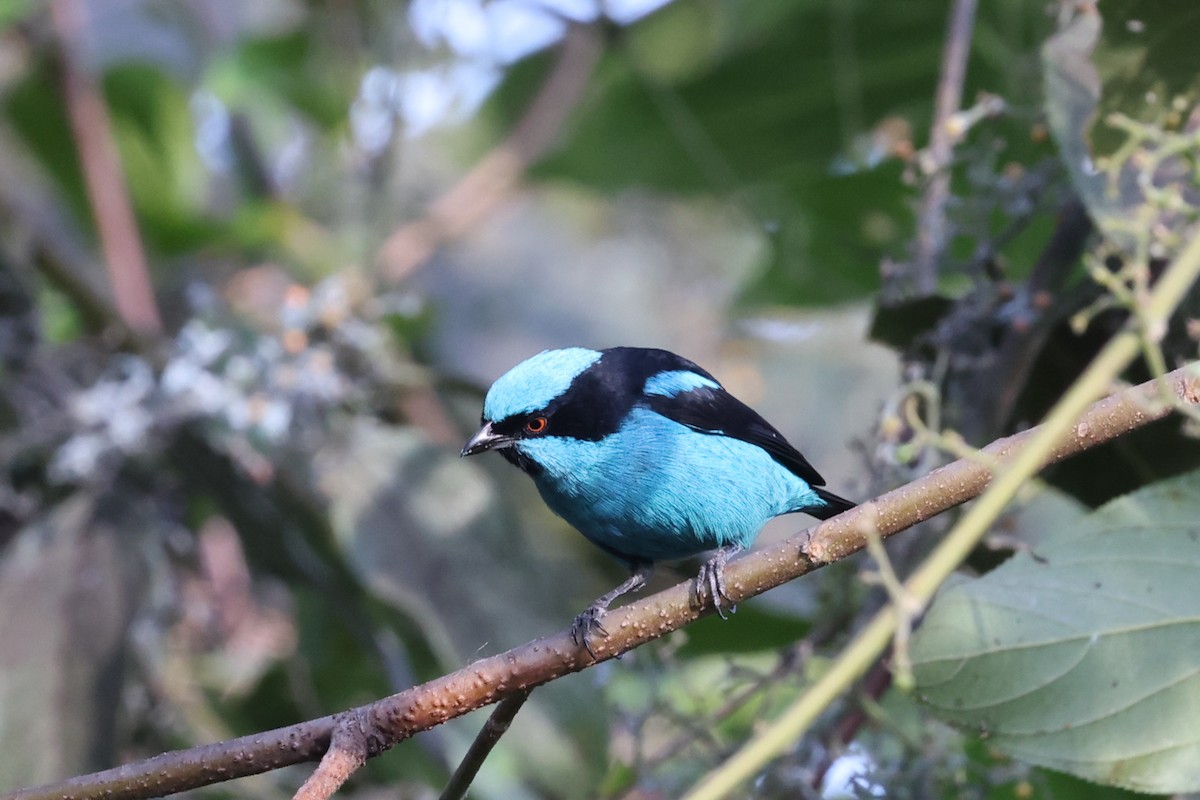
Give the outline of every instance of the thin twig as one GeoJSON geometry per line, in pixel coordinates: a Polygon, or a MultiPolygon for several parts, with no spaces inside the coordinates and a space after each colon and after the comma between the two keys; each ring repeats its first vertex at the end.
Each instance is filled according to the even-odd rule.
{"type": "Polygon", "coordinates": [[[931,163],[932,172],[922,198],[917,231],[917,252],[913,267],[915,272],[913,286],[917,297],[931,296],[937,291],[939,262],[947,241],[946,203],[950,194],[950,176],[949,165],[954,144],[957,138],[952,122],[960,108],[976,8],[978,0],[955,0],[948,26],[938,87],[936,92],[934,116],[928,153],[931,163]]]}
{"type": "Polygon", "coordinates": [[[453,774],[438,800],[462,800],[479,770],[495,745],[508,729],[515,716],[524,704],[532,690],[526,689],[508,696],[497,705],[453,774]]]}
{"type": "MultiPolygon", "coordinates": [[[[610,612],[604,621],[610,636],[592,642],[597,658],[575,644],[568,629],[474,663],[449,674],[349,712],[369,722],[380,738],[376,754],[411,736],[513,694],[606,661],[712,613],[711,606],[693,607],[691,579],[668,589],[610,612]]],[[[908,484],[772,546],[754,552],[726,566],[728,598],[735,604],[861,550],[865,544],[863,521],[872,519],[881,535],[889,536],[978,496],[993,479],[993,470],[974,459],[961,459],[908,484]]],[[[321,758],[340,716],[329,716],[228,741],[163,754],[147,760],[45,786],[10,792],[0,800],[117,800],[156,797],[321,758]]],[[[1153,380],[1095,402],[1040,461],[1051,463],[1112,440],[1170,414],[1172,408],[1159,402],[1160,382],[1153,380]]],[[[1165,378],[1174,393],[1188,404],[1200,403],[1200,384],[1192,366],[1173,371],[1165,378]]],[[[985,450],[1002,464],[1010,462],[1042,429],[1035,428],[993,443],[985,450]]],[[[885,645],[892,630],[885,629],[885,645]]]]}
{"type": "Polygon", "coordinates": [[[148,268],[106,105],[92,76],[77,61],[83,31],[86,27],[86,10],[81,0],[53,0],[50,5],[51,17],[61,42],[60,53],[64,99],[77,148],[90,206],[111,284],[117,310],[125,324],[135,331],[145,334],[159,334],[162,330],[162,324],[150,280],[148,268]]]}

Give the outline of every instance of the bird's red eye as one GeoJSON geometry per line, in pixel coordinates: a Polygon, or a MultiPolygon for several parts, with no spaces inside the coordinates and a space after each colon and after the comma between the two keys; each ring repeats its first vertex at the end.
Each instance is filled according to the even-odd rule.
{"type": "Polygon", "coordinates": [[[546,428],[548,423],[546,418],[541,416],[529,418],[525,426],[526,431],[532,434],[541,434],[546,428]]]}

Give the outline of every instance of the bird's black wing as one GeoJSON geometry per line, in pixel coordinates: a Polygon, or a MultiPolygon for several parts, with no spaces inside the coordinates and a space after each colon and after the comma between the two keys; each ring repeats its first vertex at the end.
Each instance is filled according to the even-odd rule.
{"type": "Polygon", "coordinates": [[[644,401],[651,410],[701,433],[729,436],[760,447],[776,461],[809,484],[817,495],[826,503],[826,507],[805,509],[808,514],[824,520],[853,507],[854,503],[824,489],[825,480],[794,446],[759,414],[722,388],[700,387],[671,396],[653,395],[646,396],[644,401]]]}
{"type": "Polygon", "coordinates": [[[723,389],[700,387],[673,396],[649,395],[645,402],[651,410],[699,432],[723,435],[741,440],[762,448],[776,461],[814,487],[823,486],[826,482],[810,463],[775,428],[756,412],[723,389]]]}

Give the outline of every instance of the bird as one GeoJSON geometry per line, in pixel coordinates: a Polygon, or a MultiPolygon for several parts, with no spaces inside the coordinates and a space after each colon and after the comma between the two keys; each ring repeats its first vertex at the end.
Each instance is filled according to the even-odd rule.
{"type": "Polygon", "coordinates": [[[494,451],[530,476],[548,507],[630,571],[628,579],[590,604],[572,623],[573,639],[594,657],[593,634],[608,635],[600,621],[616,598],[644,587],[658,562],[682,560],[713,550],[694,581],[694,598],[701,603],[706,589],[719,615],[728,599],[723,571],[728,559],[749,546],[768,519],[797,511],[825,520],[853,507],[854,503],[824,489],[825,480],[794,446],[760,415],[727,391],[711,374],[693,362],[667,350],[637,347],[569,348],[546,350],[524,360],[494,381],[485,395],[480,428],[460,450],[463,457],[494,451]]]}

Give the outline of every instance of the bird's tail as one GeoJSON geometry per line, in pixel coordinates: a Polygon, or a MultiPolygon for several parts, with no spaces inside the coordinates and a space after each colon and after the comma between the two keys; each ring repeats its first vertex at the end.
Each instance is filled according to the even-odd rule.
{"type": "Polygon", "coordinates": [[[813,487],[813,491],[824,501],[825,507],[811,507],[804,509],[805,513],[822,520],[828,519],[854,507],[856,504],[822,488],[813,487]]]}

